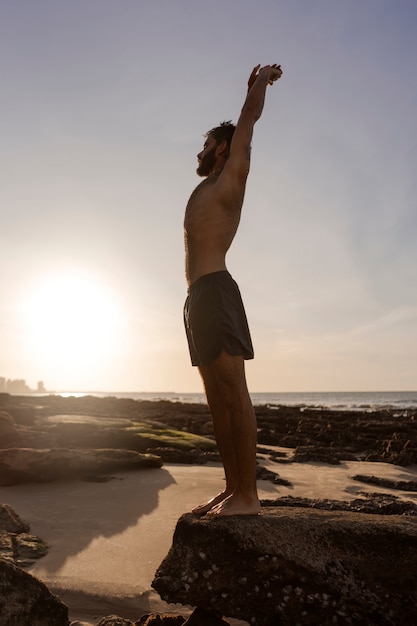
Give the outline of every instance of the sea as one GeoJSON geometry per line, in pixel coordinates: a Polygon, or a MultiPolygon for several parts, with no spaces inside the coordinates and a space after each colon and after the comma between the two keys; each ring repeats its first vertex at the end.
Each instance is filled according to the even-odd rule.
{"type": "MultiPolygon", "coordinates": [[[[267,392],[251,393],[252,402],[256,406],[262,405],[275,406],[294,406],[316,408],[327,408],[337,410],[348,410],[373,411],[384,408],[401,410],[412,409],[417,409],[417,391],[385,391],[381,392],[267,392]]],[[[93,392],[67,391],[65,392],[57,392],[56,395],[81,397],[87,395],[102,397],[128,398],[136,400],[148,400],[152,401],[167,400],[172,402],[189,403],[206,403],[204,393],[149,392],[93,392]]]]}

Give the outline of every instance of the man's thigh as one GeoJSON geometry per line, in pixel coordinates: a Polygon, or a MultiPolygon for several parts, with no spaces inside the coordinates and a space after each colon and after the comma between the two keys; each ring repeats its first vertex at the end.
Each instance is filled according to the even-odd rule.
{"type": "Polygon", "coordinates": [[[218,382],[219,386],[224,386],[242,388],[246,388],[246,382],[244,362],[243,356],[239,355],[230,355],[227,351],[222,351],[220,355],[208,366],[218,382]]]}

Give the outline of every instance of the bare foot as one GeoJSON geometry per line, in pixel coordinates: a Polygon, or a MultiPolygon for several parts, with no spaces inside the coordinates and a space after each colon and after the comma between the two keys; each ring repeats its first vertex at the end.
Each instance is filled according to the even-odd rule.
{"type": "Polygon", "coordinates": [[[192,509],[192,513],[199,515],[204,515],[214,507],[215,507],[229,496],[228,492],[225,491],[220,493],[205,503],[196,507],[192,509]]]}
{"type": "Polygon", "coordinates": [[[256,515],[260,514],[261,508],[259,500],[256,496],[249,498],[244,497],[240,495],[232,494],[224,499],[216,505],[210,508],[207,513],[207,517],[242,515],[256,515]]]}

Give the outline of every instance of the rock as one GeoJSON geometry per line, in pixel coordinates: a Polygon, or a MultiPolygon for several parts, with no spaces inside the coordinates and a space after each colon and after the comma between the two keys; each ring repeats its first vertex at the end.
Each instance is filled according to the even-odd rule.
{"type": "Polygon", "coordinates": [[[417,506],[414,502],[401,500],[396,496],[389,494],[376,493],[374,494],[365,492],[363,498],[356,498],[350,501],[343,500],[341,501],[326,499],[313,499],[290,496],[286,496],[271,500],[265,499],[261,501],[262,506],[267,507],[273,506],[288,507],[304,507],[332,511],[336,510],[370,514],[375,515],[404,515],[412,517],[417,517],[417,506]]]}
{"type": "Polygon", "coordinates": [[[201,460],[202,455],[200,451],[196,449],[186,450],[170,447],[158,447],[154,448],[147,448],[146,453],[153,453],[157,455],[165,462],[171,463],[192,464],[199,464],[207,462],[207,459],[201,460]]]}
{"type": "Polygon", "coordinates": [[[387,488],[391,489],[395,489],[403,491],[417,492],[417,481],[396,481],[373,476],[360,475],[352,476],[352,480],[358,481],[363,483],[376,485],[387,488]]]}
{"type": "Polygon", "coordinates": [[[206,519],[187,514],[178,521],[171,549],[157,571],[152,585],[165,601],[185,604],[218,611],[223,615],[238,618],[259,626],[310,624],[325,626],[336,624],[352,624],[364,626],[408,626],[417,623],[417,607],[415,601],[417,549],[417,524],[415,519],[402,516],[369,515],[358,513],[282,507],[262,509],[262,515],[206,519]]]}
{"type": "Polygon", "coordinates": [[[0,504],[0,531],[4,531],[17,534],[20,533],[27,533],[29,530],[29,525],[21,519],[15,511],[9,505],[5,504],[0,504]]]}
{"type": "Polygon", "coordinates": [[[7,448],[13,446],[17,446],[21,445],[22,440],[21,436],[16,427],[15,423],[12,417],[9,413],[4,411],[0,411],[0,448],[7,448]]]}
{"type": "Polygon", "coordinates": [[[346,452],[340,452],[331,448],[324,448],[315,444],[307,446],[297,446],[294,451],[290,459],[292,462],[303,463],[319,462],[334,465],[339,465],[342,460],[356,460],[353,454],[348,455],[346,452]]]}
{"type": "Polygon", "coordinates": [[[44,584],[26,572],[11,563],[0,559],[0,626],[69,626],[68,609],[56,596],[52,595],[44,584]]]}
{"type": "Polygon", "coordinates": [[[100,620],[96,626],[135,626],[135,623],[133,622],[129,619],[122,618],[117,616],[112,615],[110,616],[104,617],[104,618],[100,620]]]}
{"type": "Polygon", "coordinates": [[[36,420],[36,409],[32,406],[24,403],[18,404],[14,404],[10,402],[7,405],[7,410],[12,416],[14,420],[17,424],[26,425],[33,425],[36,420]]]}
{"type": "Polygon", "coordinates": [[[138,453],[130,450],[104,449],[93,450],[67,449],[51,449],[41,450],[29,448],[0,450],[0,485],[4,486],[27,482],[47,482],[62,479],[70,479],[81,476],[120,470],[129,470],[147,468],[158,468],[162,466],[162,460],[154,455],[138,453]]]}
{"type": "MultiPolygon", "coordinates": [[[[382,461],[398,465],[405,466],[415,464],[417,463],[417,438],[411,439],[409,432],[394,432],[392,438],[382,442],[380,446],[379,456],[382,461]]],[[[371,454],[367,459],[372,460],[371,454]]]]}
{"type": "Polygon", "coordinates": [[[266,468],[261,466],[257,466],[256,471],[256,476],[257,480],[266,480],[270,481],[275,484],[278,484],[286,486],[292,486],[291,482],[285,479],[280,478],[278,474],[266,468]]]}
{"type": "Polygon", "coordinates": [[[35,560],[45,555],[48,550],[46,544],[39,538],[29,533],[30,528],[26,522],[22,521],[15,511],[8,504],[0,504],[0,558],[19,566],[26,566],[31,564],[35,560]]]}
{"type": "Polygon", "coordinates": [[[23,533],[16,535],[0,531],[0,558],[19,566],[24,567],[32,564],[34,560],[46,555],[48,551],[46,544],[36,536],[27,533],[23,533]]]}
{"type": "Polygon", "coordinates": [[[151,614],[142,616],[135,624],[135,626],[226,626],[230,624],[214,611],[209,611],[197,607],[187,619],[182,616],[176,615],[163,615],[151,614]]]}
{"type": "Polygon", "coordinates": [[[184,623],[184,626],[220,626],[228,624],[222,617],[218,612],[209,610],[202,609],[198,606],[184,623]]]}
{"type": "Polygon", "coordinates": [[[178,615],[173,615],[167,614],[163,615],[151,614],[146,614],[139,619],[134,626],[182,626],[185,621],[185,617],[178,615]]]}

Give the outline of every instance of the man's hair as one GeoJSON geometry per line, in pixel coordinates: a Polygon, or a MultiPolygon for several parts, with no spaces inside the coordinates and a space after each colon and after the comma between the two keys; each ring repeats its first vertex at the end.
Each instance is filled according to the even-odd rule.
{"type": "Polygon", "coordinates": [[[235,132],[236,126],[230,120],[222,122],[219,126],[213,128],[207,132],[205,136],[206,138],[211,137],[215,139],[217,145],[221,143],[224,140],[226,140],[228,145],[228,149],[230,149],[230,146],[234,132],[235,132]]]}

